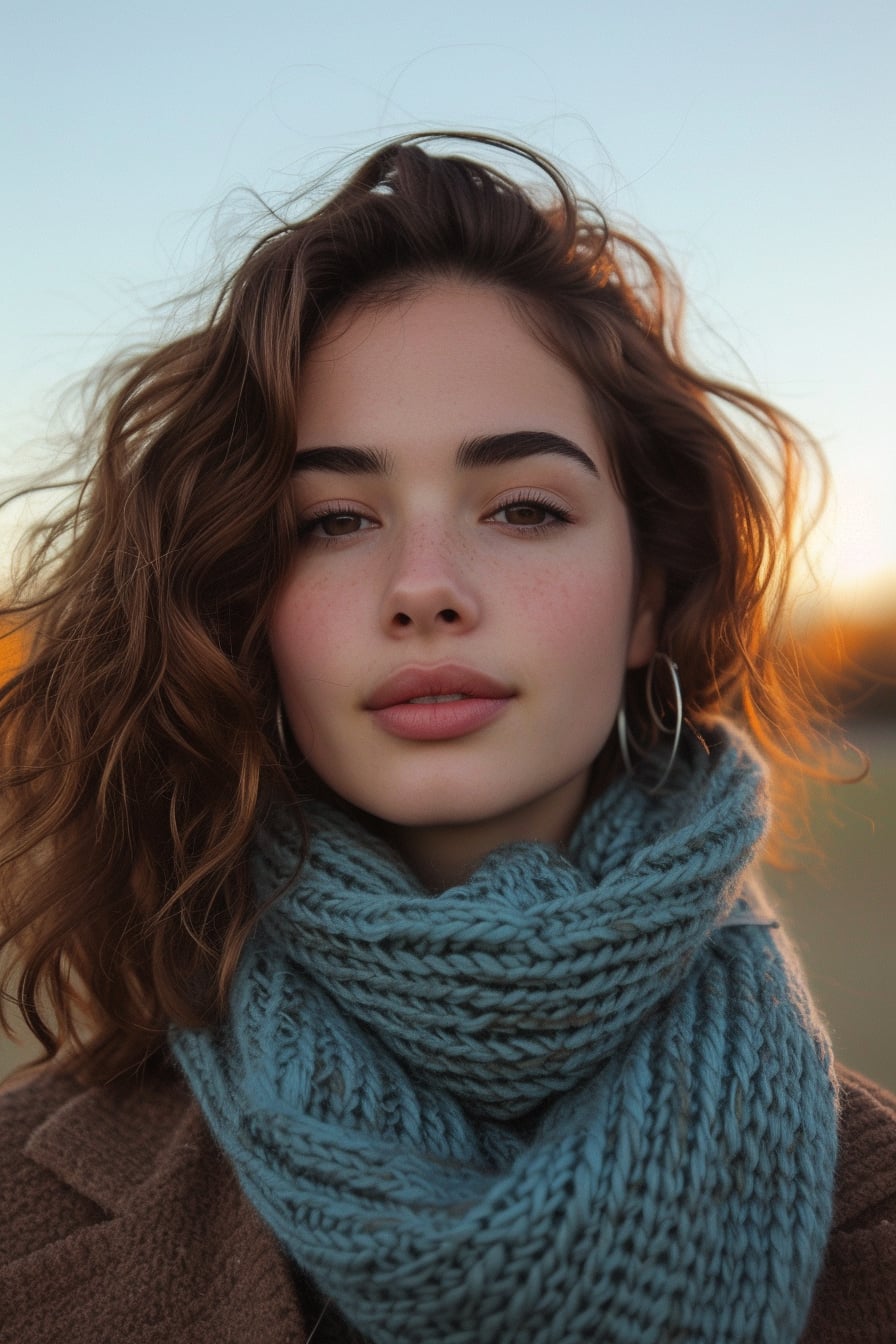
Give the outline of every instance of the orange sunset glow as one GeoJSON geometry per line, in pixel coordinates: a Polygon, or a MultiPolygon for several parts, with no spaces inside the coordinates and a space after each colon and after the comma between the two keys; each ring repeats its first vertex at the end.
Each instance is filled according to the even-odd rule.
{"type": "Polygon", "coordinates": [[[4,680],[16,670],[21,660],[23,643],[21,635],[17,632],[0,630],[0,680],[4,680]]]}

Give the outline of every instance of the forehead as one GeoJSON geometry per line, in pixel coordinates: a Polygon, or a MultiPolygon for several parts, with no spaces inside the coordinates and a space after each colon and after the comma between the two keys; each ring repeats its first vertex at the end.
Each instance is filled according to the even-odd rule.
{"type": "Polygon", "coordinates": [[[446,280],[384,303],[367,303],[342,310],[302,363],[299,405],[299,444],[348,436],[351,442],[372,442],[384,435],[432,433],[436,426],[465,434],[544,424],[572,437],[595,429],[583,383],[540,341],[509,295],[494,287],[446,280]]]}

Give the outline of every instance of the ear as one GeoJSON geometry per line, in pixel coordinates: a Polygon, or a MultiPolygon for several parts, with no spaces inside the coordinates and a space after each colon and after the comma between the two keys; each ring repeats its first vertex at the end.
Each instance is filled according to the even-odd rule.
{"type": "Polygon", "coordinates": [[[666,591],[665,575],[657,566],[649,566],[642,572],[636,596],[628,647],[626,667],[633,668],[644,666],[656,651],[665,603],[666,591]]]}

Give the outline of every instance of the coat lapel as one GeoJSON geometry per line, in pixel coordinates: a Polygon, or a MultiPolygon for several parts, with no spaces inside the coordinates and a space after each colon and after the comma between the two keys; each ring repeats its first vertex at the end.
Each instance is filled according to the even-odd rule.
{"type": "Polygon", "coordinates": [[[175,1078],[151,1078],[137,1085],[113,1084],[77,1092],[52,1112],[30,1137],[25,1149],[26,1155],[113,1216],[141,1204],[150,1190],[189,1168],[191,1158],[200,1158],[201,1136],[187,1094],[175,1078]]]}
{"type": "Polygon", "coordinates": [[[24,1150],[28,1158],[96,1205],[96,1220],[9,1264],[0,1274],[0,1292],[10,1319],[23,1322],[15,1344],[58,1338],[68,1343],[127,1340],[133,1344],[189,1339],[192,1344],[221,1344],[229,1340],[261,1339],[272,1344],[301,1344],[307,1337],[290,1267],[273,1236],[241,1194],[232,1171],[214,1145],[196,1106],[180,1079],[154,1075],[138,1085],[131,1082],[73,1092],[68,1083],[62,1101],[33,1132],[24,1150]]]}

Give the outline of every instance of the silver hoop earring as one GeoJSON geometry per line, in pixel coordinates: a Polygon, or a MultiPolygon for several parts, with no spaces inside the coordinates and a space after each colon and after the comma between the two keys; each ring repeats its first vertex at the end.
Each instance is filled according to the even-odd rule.
{"type": "Polygon", "coordinates": [[[282,699],[278,693],[275,712],[275,729],[278,742],[284,757],[289,759],[290,751],[286,737],[284,715],[282,699]]]}
{"type": "MultiPolygon", "coordinates": [[[[677,665],[667,653],[655,652],[649,661],[646,684],[646,698],[648,713],[659,732],[673,738],[670,755],[659,781],[645,791],[654,796],[662,789],[670,775],[678,753],[683,725],[683,699],[677,665]],[[671,678],[675,707],[675,726],[666,726],[656,702],[654,684],[656,665],[661,660],[665,665],[671,678]]],[[[634,776],[635,770],[631,753],[632,749],[643,758],[649,753],[631,738],[628,730],[624,704],[617,714],[617,730],[622,758],[628,775],[634,776]]]]}

